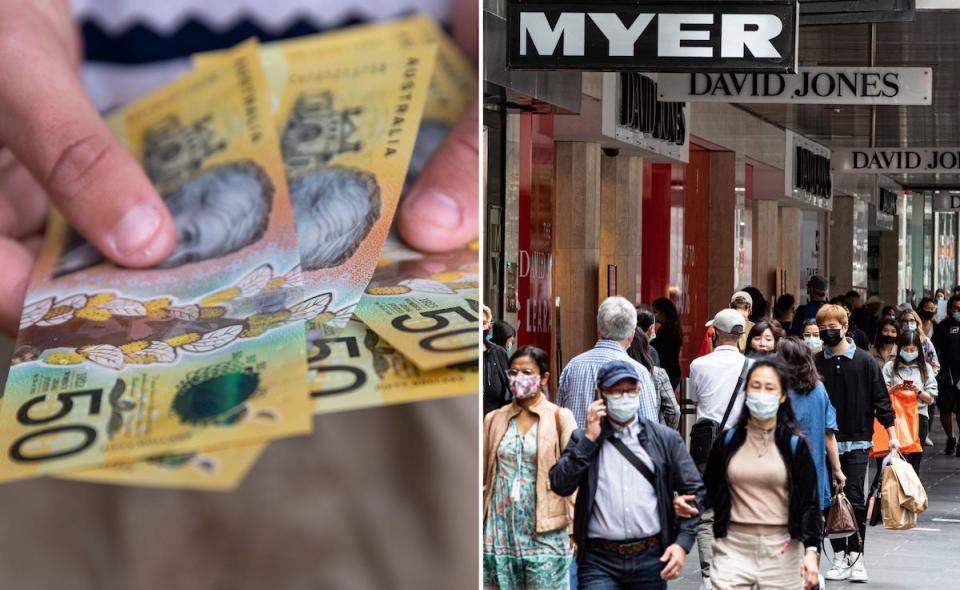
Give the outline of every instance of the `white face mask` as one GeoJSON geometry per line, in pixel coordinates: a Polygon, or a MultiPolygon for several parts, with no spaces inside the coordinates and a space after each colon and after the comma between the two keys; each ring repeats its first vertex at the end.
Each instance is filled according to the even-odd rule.
{"type": "Polygon", "coordinates": [[[804,339],[805,344],[812,350],[819,351],[822,347],[822,341],[820,338],[813,336],[805,336],[804,339]]]}
{"type": "Polygon", "coordinates": [[[745,403],[751,416],[759,420],[766,420],[772,418],[777,414],[780,404],[780,400],[775,396],[768,394],[756,392],[747,392],[745,403]]]}
{"type": "Polygon", "coordinates": [[[621,423],[626,423],[632,420],[637,414],[639,407],[639,395],[622,395],[614,397],[606,397],[607,414],[614,420],[621,423]]]}

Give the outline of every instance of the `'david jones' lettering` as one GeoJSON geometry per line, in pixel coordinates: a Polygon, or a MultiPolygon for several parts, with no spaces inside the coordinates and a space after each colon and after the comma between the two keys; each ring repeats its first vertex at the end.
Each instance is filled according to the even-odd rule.
{"type": "Polygon", "coordinates": [[[914,151],[884,151],[882,150],[871,153],[856,150],[852,152],[853,160],[853,167],[855,170],[874,169],[882,170],[891,169],[915,169],[921,167],[921,158],[920,154],[914,151]]]}
{"type": "MultiPolygon", "coordinates": [[[[610,57],[634,57],[637,40],[656,22],[657,57],[708,58],[717,56],[717,41],[711,38],[715,31],[687,28],[714,25],[715,14],[640,13],[627,25],[616,11],[598,12],[552,12],[549,19],[547,12],[519,11],[519,55],[524,56],[530,55],[551,56],[560,48],[560,56],[585,56],[588,16],[591,26],[605,39],[605,54],[610,57]]],[[[748,51],[755,58],[783,58],[771,41],[783,32],[783,23],[778,16],[771,14],[722,14],[720,20],[719,58],[744,58],[748,51]]]]}
{"type": "Polygon", "coordinates": [[[781,95],[786,90],[786,77],[778,73],[753,73],[719,74],[695,73],[690,75],[690,87],[689,92],[691,96],[732,96],[773,97],[781,95]]]}
{"type": "Polygon", "coordinates": [[[931,158],[926,167],[928,169],[948,169],[952,170],[960,167],[960,152],[954,151],[943,151],[933,150],[931,153],[931,158]]]}
{"type": "Polygon", "coordinates": [[[686,140],[686,126],[683,102],[659,102],[656,83],[651,79],[638,73],[630,72],[621,72],[620,77],[619,124],[675,145],[683,145],[686,140]]]}
{"type": "Polygon", "coordinates": [[[844,98],[848,97],[879,98],[884,97],[889,98],[897,96],[900,90],[899,81],[899,75],[895,72],[890,72],[883,74],[876,72],[801,72],[800,77],[800,87],[794,91],[794,96],[803,98],[808,96],[844,98]]]}

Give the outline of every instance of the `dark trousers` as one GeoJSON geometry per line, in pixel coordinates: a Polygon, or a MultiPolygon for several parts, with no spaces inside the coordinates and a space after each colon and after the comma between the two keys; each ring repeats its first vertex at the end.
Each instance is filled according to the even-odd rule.
{"type": "Polygon", "coordinates": [[[858,525],[860,536],[860,544],[854,535],[839,539],[830,539],[834,551],[857,552],[862,552],[863,548],[862,543],[865,539],[866,523],[866,500],[865,485],[869,454],[868,449],[850,451],[840,455],[841,468],[847,480],[843,491],[852,506],[858,525]]]}
{"type": "Polygon", "coordinates": [[[626,556],[593,547],[581,548],[585,553],[578,570],[578,582],[579,590],[666,590],[667,582],[660,578],[660,574],[665,564],[659,561],[663,551],[659,543],[643,552],[626,556]]]}

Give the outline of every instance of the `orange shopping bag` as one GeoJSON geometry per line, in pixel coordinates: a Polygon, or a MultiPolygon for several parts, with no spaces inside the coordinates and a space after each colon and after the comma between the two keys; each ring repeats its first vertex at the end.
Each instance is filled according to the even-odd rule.
{"type": "MultiPolygon", "coordinates": [[[[898,387],[894,387],[890,392],[891,403],[896,417],[895,424],[895,433],[901,445],[901,453],[908,454],[922,451],[922,443],[919,439],[919,424],[918,401],[916,392],[898,387]]],[[[883,457],[889,453],[888,433],[875,418],[874,423],[873,446],[870,452],[870,457],[883,457]]]]}

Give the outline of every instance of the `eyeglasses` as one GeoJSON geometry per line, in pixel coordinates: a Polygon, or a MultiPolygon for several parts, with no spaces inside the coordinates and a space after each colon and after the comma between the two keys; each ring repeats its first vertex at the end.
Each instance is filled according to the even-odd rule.
{"type": "Polygon", "coordinates": [[[617,400],[621,399],[625,396],[629,398],[634,398],[639,396],[641,390],[637,389],[636,390],[624,391],[620,391],[604,392],[604,395],[609,399],[613,400],[617,400]]]}

